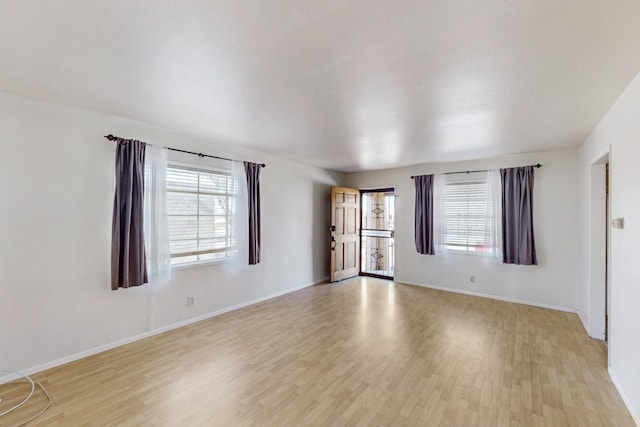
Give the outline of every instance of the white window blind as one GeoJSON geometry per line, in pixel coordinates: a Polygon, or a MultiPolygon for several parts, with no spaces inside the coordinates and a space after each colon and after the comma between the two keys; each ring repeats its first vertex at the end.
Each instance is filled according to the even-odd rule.
{"type": "Polygon", "coordinates": [[[492,249],[493,241],[493,204],[487,189],[487,182],[486,177],[448,180],[444,186],[442,205],[443,209],[443,243],[446,249],[469,252],[476,252],[481,253],[492,249]]]}
{"type": "Polygon", "coordinates": [[[172,265],[229,258],[235,249],[236,243],[231,219],[235,206],[235,198],[237,194],[237,183],[230,174],[180,166],[170,165],[167,169],[167,190],[169,241],[172,265]]]}

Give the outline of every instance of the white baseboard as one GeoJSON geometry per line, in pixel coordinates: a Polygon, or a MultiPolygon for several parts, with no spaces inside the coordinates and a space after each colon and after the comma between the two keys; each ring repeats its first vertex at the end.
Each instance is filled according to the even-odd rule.
{"type": "Polygon", "coordinates": [[[589,335],[590,337],[589,331],[589,327],[581,312],[578,310],[576,310],[576,312],[588,336],[589,335]]]}
{"type": "MultiPolygon", "coordinates": [[[[96,354],[118,347],[153,336],[194,323],[262,302],[275,298],[309,287],[326,282],[326,280],[302,285],[262,297],[247,301],[233,306],[227,307],[211,312],[162,327],[130,337],[119,340],[83,351],[49,362],[28,369],[20,370],[22,374],[30,375],[87,357],[96,354]]],[[[22,377],[13,374],[0,377],[0,385],[22,377]]]]}
{"type": "Polygon", "coordinates": [[[634,409],[631,404],[629,400],[625,394],[616,376],[611,367],[608,367],[608,372],[613,383],[626,406],[636,425],[640,427],[640,414],[634,411],[634,409]]]}
{"type": "Polygon", "coordinates": [[[572,313],[577,313],[576,309],[551,305],[528,301],[504,297],[459,289],[436,286],[399,279],[395,279],[395,282],[405,284],[422,287],[438,290],[486,298],[503,301],[538,307],[572,313]]]}

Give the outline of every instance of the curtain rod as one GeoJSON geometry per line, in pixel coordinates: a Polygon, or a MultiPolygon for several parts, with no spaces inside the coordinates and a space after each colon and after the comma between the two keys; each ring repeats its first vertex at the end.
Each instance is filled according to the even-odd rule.
{"type": "MultiPolygon", "coordinates": [[[[468,171],[470,170],[465,171],[451,172],[443,173],[443,175],[460,174],[466,173],[467,174],[472,173],[487,172],[491,170],[487,169],[484,169],[486,170],[474,170],[468,171]]],[[[542,164],[538,163],[539,164],[532,165],[530,166],[537,168],[543,167],[542,166],[542,164]]],[[[409,178],[414,179],[415,177],[416,176],[412,176],[409,178]]]]}
{"type": "MultiPolygon", "coordinates": [[[[184,150],[168,147],[163,147],[168,150],[173,151],[185,153],[195,155],[201,157],[214,158],[229,161],[240,161],[238,160],[232,159],[218,156],[199,153],[184,150]]],[[[112,141],[117,140],[115,139],[131,140],[119,137],[110,134],[104,136],[107,140],[112,141]]],[[[263,163],[258,165],[264,168],[267,165],[263,163]]]]}

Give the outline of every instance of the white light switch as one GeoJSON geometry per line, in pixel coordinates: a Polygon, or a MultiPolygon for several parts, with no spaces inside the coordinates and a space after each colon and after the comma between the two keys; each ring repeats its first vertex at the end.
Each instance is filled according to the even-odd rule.
{"type": "Polygon", "coordinates": [[[624,218],[622,217],[612,218],[611,223],[612,227],[620,229],[623,229],[624,227],[624,218]]]}

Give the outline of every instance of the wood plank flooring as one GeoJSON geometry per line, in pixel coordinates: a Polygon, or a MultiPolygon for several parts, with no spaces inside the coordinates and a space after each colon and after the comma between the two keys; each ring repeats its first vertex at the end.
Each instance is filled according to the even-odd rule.
{"type": "MultiPolygon", "coordinates": [[[[331,285],[319,285],[134,343],[33,375],[47,387],[55,403],[30,426],[203,426],[288,425],[375,426],[407,425],[436,426],[630,426],[634,424],[606,371],[606,350],[601,342],[588,338],[575,314],[410,286],[369,278],[358,278],[331,285]]],[[[40,392],[28,405],[1,419],[0,425],[9,425],[36,412],[46,402],[40,392]]],[[[0,385],[0,413],[27,388],[25,384],[0,385]]]]}

